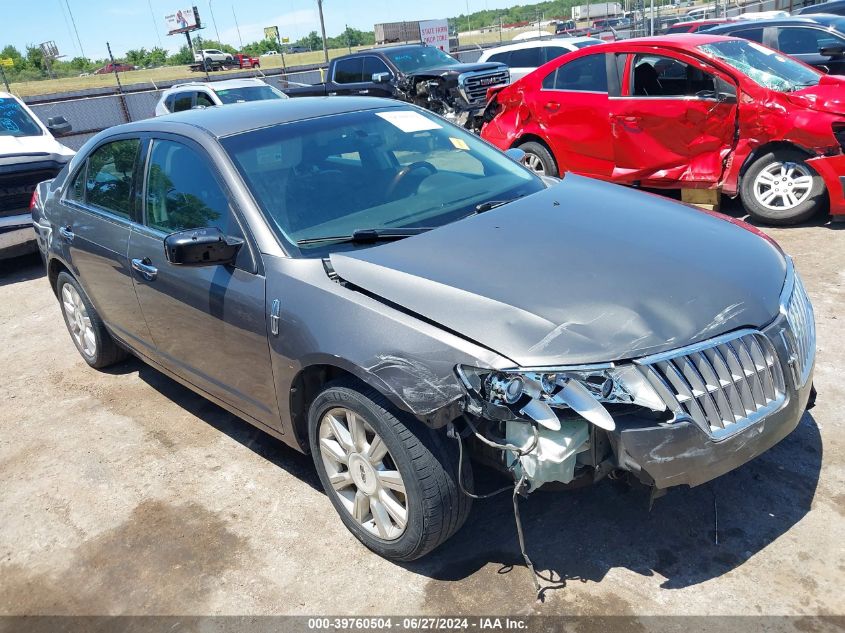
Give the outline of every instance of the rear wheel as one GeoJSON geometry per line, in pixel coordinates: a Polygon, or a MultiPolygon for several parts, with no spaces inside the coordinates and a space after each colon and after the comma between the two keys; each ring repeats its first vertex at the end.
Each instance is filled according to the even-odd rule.
{"type": "MultiPolygon", "coordinates": [[[[368,548],[389,560],[408,561],[421,557],[442,543],[459,529],[469,514],[471,499],[462,493],[457,483],[457,456],[452,443],[447,444],[444,436],[423,426],[415,420],[399,416],[379,393],[351,382],[339,381],[328,386],[312,403],[308,417],[310,447],[320,479],[335,509],[348,529],[368,548]]],[[[467,468],[464,475],[471,477],[467,468]]]]}
{"type": "Polygon", "coordinates": [[[63,316],[72,339],[83,359],[92,367],[100,369],[119,362],[127,356],[127,352],[115,343],[90,301],[77,281],[68,272],[62,272],[57,276],[56,286],[63,316]]]}
{"type": "Polygon", "coordinates": [[[795,224],[806,220],[814,215],[824,206],[825,196],[825,188],[823,180],[806,162],[806,155],[794,150],[777,150],[763,155],[753,163],[743,177],[740,194],[744,207],[752,217],[763,222],[776,225],[795,224]]]}
{"type": "Polygon", "coordinates": [[[540,143],[531,141],[520,144],[518,147],[526,153],[522,160],[522,164],[538,175],[558,177],[559,173],[557,164],[554,158],[547,148],[540,143]]]}

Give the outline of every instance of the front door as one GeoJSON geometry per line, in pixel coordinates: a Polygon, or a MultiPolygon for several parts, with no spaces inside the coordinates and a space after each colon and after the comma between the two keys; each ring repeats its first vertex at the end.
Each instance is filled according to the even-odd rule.
{"type": "Polygon", "coordinates": [[[265,277],[260,273],[258,255],[245,243],[234,265],[190,266],[171,265],[166,259],[163,240],[169,233],[194,228],[217,226],[226,235],[245,238],[246,232],[236,214],[232,200],[202,149],[186,141],[162,138],[152,140],[146,165],[143,224],[131,233],[129,255],[137,296],[154,341],[159,362],[188,381],[262,423],[277,427],[279,419],[270,359],[265,316],[265,277]]]}
{"type": "Polygon", "coordinates": [[[541,90],[532,92],[525,98],[530,99],[529,108],[545,133],[561,173],[565,171],[606,178],[611,175],[613,167],[613,147],[608,109],[608,94],[607,55],[594,53],[566,62],[550,72],[543,80],[541,90]]]}
{"type": "Polygon", "coordinates": [[[72,176],[71,184],[60,204],[59,228],[53,239],[59,241],[78,280],[106,325],[117,337],[142,351],[152,351],[152,340],[139,306],[132,282],[127,254],[132,224],[136,213],[133,203],[133,178],[138,162],[140,143],[139,138],[121,138],[104,143],[96,148],[72,176]]]}
{"type": "Polygon", "coordinates": [[[729,78],[721,75],[711,67],[691,57],[650,54],[631,55],[626,67],[622,96],[610,100],[615,162],[614,181],[656,186],[676,183],[711,187],[720,181],[725,160],[735,144],[737,108],[737,87],[729,78]]]}

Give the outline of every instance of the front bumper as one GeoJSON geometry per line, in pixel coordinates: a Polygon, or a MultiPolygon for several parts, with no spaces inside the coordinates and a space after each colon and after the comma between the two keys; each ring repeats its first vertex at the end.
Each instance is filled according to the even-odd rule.
{"type": "Polygon", "coordinates": [[[807,160],[807,164],[817,171],[824,181],[830,203],[830,214],[836,220],[843,220],[845,215],[845,154],[831,156],[821,156],[807,160]]]}
{"type": "Polygon", "coordinates": [[[16,215],[0,218],[0,259],[19,256],[36,250],[36,235],[33,227],[31,215],[27,212],[16,215]]]}
{"type": "Polygon", "coordinates": [[[813,365],[802,384],[803,376],[796,376],[791,367],[791,353],[781,333],[786,326],[786,319],[782,316],[762,332],[772,343],[784,375],[785,399],[778,409],[738,432],[723,439],[715,439],[691,421],[684,420],[658,426],[644,420],[621,420],[611,438],[619,467],[632,472],[646,483],[661,489],[679,485],[696,486],[711,480],[739,467],[771,448],[796,428],[807,406],[813,383],[813,365]]]}

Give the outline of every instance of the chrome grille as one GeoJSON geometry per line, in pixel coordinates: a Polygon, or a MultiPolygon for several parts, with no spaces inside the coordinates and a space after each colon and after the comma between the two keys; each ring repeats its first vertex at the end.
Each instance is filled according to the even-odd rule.
{"type": "Polygon", "coordinates": [[[462,94],[470,106],[476,106],[480,107],[486,105],[486,100],[487,90],[492,87],[509,83],[510,78],[508,69],[504,69],[499,71],[466,73],[459,80],[462,94]]]}
{"type": "Polygon", "coordinates": [[[756,331],[747,330],[712,339],[697,345],[637,360],[641,370],[667,406],[677,416],[688,416],[703,430],[716,439],[729,436],[781,407],[786,399],[783,373],[774,348],[767,337],[756,331]]]}
{"type": "Polygon", "coordinates": [[[791,335],[789,345],[797,363],[795,370],[798,387],[803,386],[807,381],[812,367],[815,350],[815,328],[813,308],[799,275],[794,274],[791,296],[786,306],[786,315],[791,335]]]}

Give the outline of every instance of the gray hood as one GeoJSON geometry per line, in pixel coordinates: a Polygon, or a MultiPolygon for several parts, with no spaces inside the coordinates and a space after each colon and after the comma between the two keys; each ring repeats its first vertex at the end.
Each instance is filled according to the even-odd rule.
{"type": "Polygon", "coordinates": [[[406,309],[505,356],[522,367],[602,362],[632,358],[683,346],[744,326],[762,327],[775,317],[786,272],[786,261],[776,245],[724,219],[659,197],[569,174],[559,185],[518,201],[414,237],[355,252],[332,254],[331,261],[340,277],[367,292],[406,309]]]}

